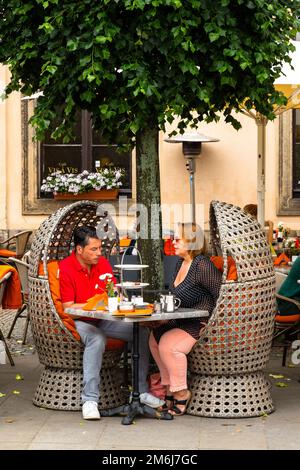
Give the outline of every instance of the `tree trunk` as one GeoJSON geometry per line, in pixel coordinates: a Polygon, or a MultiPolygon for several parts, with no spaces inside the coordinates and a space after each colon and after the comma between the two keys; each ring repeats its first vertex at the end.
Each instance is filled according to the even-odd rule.
{"type": "MultiPolygon", "coordinates": [[[[140,237],[138,244],[141,254],[143,263],[148,264],[149,268],[145,269],[143,273],[143,279],[150,284],[147,290],[162,290],[164,286],[163,259],[162,224],[161,212],[159,158],[158,149],[158,128],[154,127],[138,133],[136,141],[137,165],[137,203],[141,205],[141,209],[137,211],[137,228],[140,237]]],[[[154,300],[153,297],[146,300],[154,300]]]]}

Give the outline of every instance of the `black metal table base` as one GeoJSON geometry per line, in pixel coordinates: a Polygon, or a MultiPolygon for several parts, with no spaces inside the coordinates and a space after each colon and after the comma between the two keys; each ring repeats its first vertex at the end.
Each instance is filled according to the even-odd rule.
{"type": "Polygon", "coordinates": [[[166,411],[159,411],[159,410],[140,403],[139,400],[135,400],[130,403],[113,409],[107,410],[101,410],[101,416],[105,417],[109,417],[117,415],[125,415],[122,421],[122,425],[129,425],[133,423],[135,417],[140,416],[146,416],[163,420],[172,420],[173,416],[166,411]]]}
{"type": "Polygon", "coordinates": [[[106,417],[114,416],[118,414],[125,415],[122,421],[123,426],[132,424],[136,416],[148,416],[154,418],[165,420],[172,420],[173,416],[166,411],[160,411],[156,408],[152,408],[147,405],[140,403],[139,396],[140,396],[139,389],[139,325],[137,322],[133,324],[133,352],[132,356],[133,360],[133,386],[132,399],[131,403],[113,409],[101,411],[101,416],[106,417]]]}

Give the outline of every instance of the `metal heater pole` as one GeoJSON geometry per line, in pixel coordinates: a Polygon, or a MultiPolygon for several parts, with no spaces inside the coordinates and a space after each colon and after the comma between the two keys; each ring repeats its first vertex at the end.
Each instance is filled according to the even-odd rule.
{"type": "Polygon", "coordinates": [[[194,176],[196,169],[196,163],[194,158],[188,158],[187,161],[187,168],[189,172],[190,176],[189,175],[190,185],[190,195],[191,215],[191,219],[193,223],[196,223],[196,217],[195,196],[195,180],[194,176]]]}

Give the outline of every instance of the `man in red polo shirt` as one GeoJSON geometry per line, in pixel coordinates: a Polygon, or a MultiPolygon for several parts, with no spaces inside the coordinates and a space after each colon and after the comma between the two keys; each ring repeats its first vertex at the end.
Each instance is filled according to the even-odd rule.
{"type": "MultiPolygon", "coordinates": [[[[79,227],[74,232],[74,240],[75,250],[70,256],[60,262],[60,289],[63,308],[81,308],[90,297],[105,290],[105,283],[100,278],[101,274],[112,273],[112,269],[108,261],[101,254],[101,241],[98,237],[94,227],[79,227]]],[[[132,324],[95,319],[72,315],[75,321],[76,328],[85,346],[83,357],[83,371],[82,410],[84,419],[101,419],[98,409],[100,378],[100,370],[107,337],[117,338],[128,342],[132,342],[132,324]]],[[[164,402],[148,393],[147,377],[149,361],[148,332],[147,328],[141,328],[139,337],[140,341],[139,348],[140,355],[139,362],[139,388],[141,393],[140,398],[141,402],[155,408],[161,406],[164,402]]]]}

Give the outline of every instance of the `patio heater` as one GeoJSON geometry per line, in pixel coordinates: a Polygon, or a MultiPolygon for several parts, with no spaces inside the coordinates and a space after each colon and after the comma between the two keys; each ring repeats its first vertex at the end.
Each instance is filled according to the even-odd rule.
{"type": "Polygon", "coordinates": [[[195,189],[195,184],[194,175],[196,171],[196,159],[200,156],[201,152],[201,147],[202,143],[214,142],[218,142],[219,139],[211,137],[196,132],[194,133],[187,133],[181,134],[171,138],[163,139],[167,142],[172,143],[182,143],[183,154],[186,159],[186,167],[189,173],[190,189],[191,218],[192,222],[195,223],[196,221],[195,189]]]}

